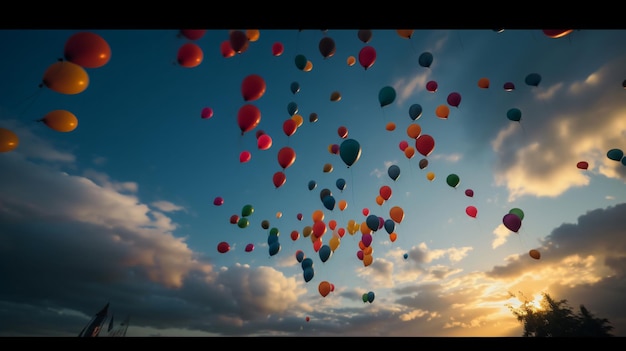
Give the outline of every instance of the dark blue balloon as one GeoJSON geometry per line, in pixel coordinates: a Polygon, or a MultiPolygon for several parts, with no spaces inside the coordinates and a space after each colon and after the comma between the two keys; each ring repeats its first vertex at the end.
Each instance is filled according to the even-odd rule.
{"type": "Polygon", "coordinates": [[[277,235],[269,234],[271,235],[268,235],[267,243],[271,246],[273,243],[278,242],[279,236],[277,235]]]}
{"type": "Polygon", "coordinates": [[[388,174],[391,179],[395,181],[397,180],[400,175],[400,170],[399,166],[395,165],[391,165],[388,169],[388,174]]]}
{"type": "Polygon", "coordinates": [[[424,52],[419,56],[418,61],[421,67],[429,68],[430,67],[433,61],[433,55],[429,52],[424,52]]]}
{"type": "Polygon", "coordinates": [[[420,118],[422,114],[423,110],[421,105],[419,104],[414,104],[410,106],[409,111],[409,116],[411,119],[412,120],[416,120],[420,118]]]}
{"type": "Polygon", "coordinates": [[[371,214],[366,218],[366,224],[370,230],[371,229],[373,231],[377,231],[379,227],[379,217],[375,215],[371,214]]]}
{"type": "Polygon", "coordinates": [[[314,276],[314,271],[312,267],[308,267],[303,270],[303,277],[305,281],[305,282],[309,282],[314,276]]]}
{"type": "Polygon", "coordinates": [[[302,260],[301,265],[302,269],[305,270],[308,268],[312,268],[313,266],[313,261],[312,259],[307,257],[302,260]]]}
{"type": "Polygon", "coordinates": [[[406,253],[403,255],[404,259],[407,259],[408,258],[408,254],[406,253]]]}
{"type": "Polygon", "coordinates": [[[322,202],[325,208],[332,211],[334,208],[336,201],[334,197],[330,195],[326,195],[322,201],[322,202]]]}
{"type": "Polygon", "coordinates": [[[290,86],[290,89],[293,94],[295,94],[299,92],[300,90],[300,86],[298,82],[292,82],[290,86]]]}
{"type": "Polygon", "coordinates": [[[314,180],[310,180],[308,183],[308,189],[311,190],[315,189],[317,185],[315,181],[314,180]]]}
{"type": "Polygon", "coordinates": [[[612,160],[617,161],[621,161],[624,155],[623,151],[620,149],[614,148],[616,149],[612,149],[607,152],[607,157],[612,160]]]}
{"type": "Polygon", "coordinates": [[[305,257],[305,255],[303,251],[300,250],[296,252],[296,258],[299,263],[302,263],[305,257]]]}
{"type": "Polygon", "coordinates": [[[274,256],[275,255],[280,251],[281,247],[280,243],[277,241],[269,245],[269,252],[270,256],[274,256]]]}
{"type": "Polygon", "coordinates": [[[352,166],[360,157],[361,153],[361,149],[360,145],[357,140],[351,139],[345,139],[340,145],[339,153],[341,158],[348,167],[352,166]]]}
{"type": "Polygon", "coordinates": [[[291,116],[295,115],[298,111],[298,107],[296,103],[294,102],[290,102],[287,107],[288,112],[290,116],[291,116]]]}
{"type": "Polygon", "coordinates": [[[346,186],[346,182],[345,179],[341,178],[340,178],[336,180],[336,185],[338,189],[342,191],[344,190],[346,186]]]}
{"type": "Polygon", "coordinates": [[[384,227],[388,234],[390,234],[394,232],[395,228],[395,222],[391,219],[387,219],[384,223],[384,227]]]}
{"type": "Polygon", "coordinates": [[[322,262],[326,262],[330,257],[332,255],[332,251],[329,245],[325,244],[321,246],[319,250],[319,255],[322,262]]]}
{"type": "Polygon", "coordinates": [[[367,293],[367,298],[369,303],[372,303],[374,301],[375,297],[375,296],[374,292],[371,291],[367,293]]]}

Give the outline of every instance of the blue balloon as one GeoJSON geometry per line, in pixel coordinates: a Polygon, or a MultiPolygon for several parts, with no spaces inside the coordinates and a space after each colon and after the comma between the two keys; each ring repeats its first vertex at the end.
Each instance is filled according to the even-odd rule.
{"type": "Polygon", "coordinates": [[[429,68],[430,67],[433,61],[433,55],[429,52],[424,52],[419,56],[418,61],[421,67],[429,68]]]}
{"type": "Polygon", "coordinates": [[[296,103],[294,102],[290,102],[287,107],[288,112],[290,116],[291,116],[295,115],[298,111],[298,107],[296,103]]]}
{"type": "Polygon", "coordinates": [[[329,245],[325,244],[321,246],[319,250],[319,255],[322,262],[326,262],[330,257],[332,254],[332,250],[329,245]]]}
{"type": "Polygon", "coordinates": [[[406,253],[403,255],[404,259],[407,259],[408,258],[408,254],[406,253]]]}
{"type": "Polygon", "coordinates": [[[396,92],[394,88],[390,86],[384,86],[379,92],[378,98],[379,100],[380,106],[382,107],[386,106],[390,104],[395,100],[396,96],[396,92]]]}
{"type": "Polygon", "coordinates": [[[296,258],[299,263],[302,263],[305,257],[305,256],[304,252],[300,250],[296,252],[296,258]]]}
{"type": "Polygon", "coordinates": [[[423,110],[421,105],[419,104],[414,104],[410,106],[409,111],[409,116],[411,119],[412,120],[416,120],[420,118],[422,114],[423,110]]]}
{"type": "Polygon", "coordinates": [[[525,83],[530,86],[538,86],[541,81],[541,77],[539,74],[535,73],[530,73],[532,74],[528,74],[525,79],[525,83]]]}
{"type": "Polygon", "coordinates": [[[344,190],[346,186],[346,182],[345,179],[341,178],[340,178],[336,180],[336,185],[338,189],[342,191],[344,190]]]}
{"type": "Polygon", "coordinates": [[[371,303],[374,301],[375,297],[375,296],[374,292],[371,291],[367,293],[368,302],[371,303]]]}
{"type": "Polygon", "coordinates": [[[366,218],[366,224],[370,230],[371,229],[373,231],[377,231],[379,227],[379,217],[375,215],[371,214],[366,218]]]}
{"type": "Polygon", "coordinates": [[[396,181],[400,175],[400,170],[399,166],[395,165],[391,165],[388,169],[388,174],[392,180],[396,181]]]}
{"type": "Polygon", "coordinates": [[[384,223],[384,227],[388,234],[390,234],[394,232],[395,228],[395,222],[391,219],[387,219],[384,223]]]}
{"type": "Polygon", "coordinates": [[[302,260],[301,265],[302,269],[305,270],[308,268],[313,268],[313,261],[312,259],[307,257],[302,260]]]}
{"type": "Polygon", "coordinates": [[[322,200],[322,202],[325,208],[332,211],[334,208],[336,202],[335,198],[331,195],[326,195],[322,200]]]}
{"type": "Polygon", "coordinates": [[[351,139],[345,139],[340,145],[340,151],[339,149],[340,156],[344,163],[349,167],[359,160],[361,153],[361,149],[360,145],[357,140],[351,139]]]}
{"type": "Polygon", "coordinates": [[[617,161],[621,161],[624,155],[623,151],[620,149],[614,148],[616,149],[612,149],[607,152],[607,157],[612,160],[617,161]]]}
{"type": "Polygon", "coordinates": [[[300,90],[300,86],[298,82],[292,82],[290,86],[290,89],[293,94],[295,94],[299,92],[300,90]]]}
{"type": "Polygon", "coordinates": [[[280,251],[281,247],[280,243],[277,241],[272,243],[269,246],[269,252],[270,256],[274,256],[275,255],[280,251]]]}
{"type": "Polygon", "coordinates": [[[312,267],[308,267],[303,270],[303,277],[305,281],[305,282],[309,282],[314,276],[314,271],[312,267]]]}
{"type": "Polygon", "coordinates": [[[315,181],[314,180],[310,180],[308,183],[308,189],[311,190],[315,189],[317,185],[315,181]]]}

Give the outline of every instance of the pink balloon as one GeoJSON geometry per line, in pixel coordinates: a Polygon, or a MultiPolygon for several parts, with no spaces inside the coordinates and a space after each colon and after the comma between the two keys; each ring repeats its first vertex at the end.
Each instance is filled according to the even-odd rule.
{"type": "Polygon", "coordinates": [[[358,250],[356,254],[358,259],[362,261],[364,256],[364,252],[362,250],[358,250]]]}
{"type": "Polygon", "coordinates": [[[514,232],[518,232],[518,231],[521,227],[522,222],[519,216],[515,214],[509,213],[503,216],[503,224],[510,230],[514,232]]]}
{"type": "Polygon", "coordinates": [[[220,196],[216,197],[215,196],[213,203],[215,206],[219,206],[223,205],[224,201],[224,199],[220,196]]]}
{"type": "Polygon", "coordinates": [[[400,142],[399,145],[400,150],[404,151],[408,146],[409,146],[407,141],[405,140],[404,140],[400,142]]]}
{"type": "Polygon", "coordinates": [[[358,55],[358,59],[361,66],[366,70],[371,67],[374,63],[376,59],[377,53],[376,55],[376,50],[371,46],[364,46],[360,51],[358,55]]]}
{"type": "Polygon", "coordinates": [[[245,248],[245,252],[250,252],[254,250],[254,244],[250,243],[248,244],[247,244],[245,248]]]}

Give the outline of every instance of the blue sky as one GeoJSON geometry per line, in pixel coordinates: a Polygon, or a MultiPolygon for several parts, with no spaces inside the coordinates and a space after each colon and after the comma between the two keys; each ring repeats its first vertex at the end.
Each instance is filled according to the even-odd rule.
{"type": "Polygon", "coordinates": [[[547,293],[577,309],[581,303],[598,317],[610,320],[616,336],[626,336],[626,312],[623,305],[626,210],[626,166],[607,157],[609,149],[626,150],[625,49],[626,30],[576,30],[561,38],[549,38],[540,30],[414,30],[408,39],[393,29],[371,29],[371,40],[363,42],[355,29],[261,29],[245,50],[224,58],[219,47],[229,39],[229,29],[208,29],[199,40],[186,39],[178,30],[91,30],[106,40],[111,50],[110,61],[98,68],[84,68],[90,80],[84,92],[67,95],[40,85],[47,68],[64,57],[64,44],[77,30],[1,30],[0,40],[12,53],[3,57],[0,102],[0,126],[19,136],[19,147],[0,154],[0,265],[4,281],[0,288],[0,336],[75,336],[98,310],[109,301],[116,320],[130,315],[129,336],[521,336],[523,327],[507,307],[547,293]],[[371,265],[357,258],[362,232],[338,234],[349,222],[366,223],[364,211],[387,220],[393,207],[401,208],[405,217],[394,227],[395,241],[384,228],[371,231],[371,265]],[[436,140],[431,154],[408,157],[399,146],[403,140],[416,147],[406,130],[412,123],[436,140]],[[337,236],[340,244],[325,262],[305,232],[320,210],[327,229],[320,238],[324,246],[337,236]],[[72,112],[79,119],[76,130],[61,133],[37,121],[56,108],[72,112]],[[256,128],[243,134],[236,121],[239,109],[247,103],[257,106],[262,116],[256,128]],[[185,68],[176,61],[179,48],[192,41],[204,51],[200,65],[185,68]],[[241,82],[252,73],[263,78],[267,89],[255,101],[244,101],[241,82]],[[350,167],[330,148],[349,139],[358,141],[361,156],[350,167]],[[521,228],[515,233],[504,226],[502,219],[514,207],[524,211],[521,228]],[[300,250],[314,262],[314,277],[307,282],[295,253],[300,250]],[[277,161],[278,150],[288,145],[296,152],[295,162],[284,170],[277,161]],[[366,70],[357,57],[364,46],[375,48],[376,60],[366,70]],[[245,228],[229,221],[249,204],[254,209],[245,228]],[[327,208],[320,198],[325,188],[347,208],[327,208]],[[293,135],[285,135],[282,124],[297,115],[304,120],[293,135]],[[318,45],[325,36],[334,39],[334,55],[324,58],[318,45]],[[278,230],[280,250],[272,255],[267,241],[272,229],[278,230]],[[379,91],[391,86],[396,94],[392,102],[381,107],[379,91]],[[259,150],[256,133],[260,131],[272,136],[272,147],[259,150]],[[392,188],[392,196],[380,205],[376,200],[383,185],[392,188]],[[434,56],[430,67],[421,66],[417,58],[426,51],[434,56]],[[446,97],[454,91],[462,96],[459,106],[449,106],[446,97]],[[408,110],[414,103],[422,106],[423,113],[413,121],[408,110]],[[313,69],[299,69],[294,60],[303,54],[313,69]],[[506,118],[511,107],[523,112],[519,123],[506,118]],[[317,287],[326,280],[335,289],[323,297],[317,287]],[[386,173],[391,164],[400,167],[400,176],[394,180],[386,173]],[[449,107],[448,118],[439,118],[434,111],[443,104],[449,107]],[[271,178],[281,170],[286,182],[277,188],[271,178]],[[530,73],[541,75],[538,86],[524,83],[530,73]],[[455,189],[445,182],[451,173],[461,180],[455,189]],[[275,42],[285,46],[281,55],[271,53],[275,42]],[[218,243],[227,241],[231,250],[220,254],[218,243]],[[238,159],[243,150],[252,154],[248,163],[238,159]],[[211,118],[200,118],[204,107],[213,109],[211,118]],[[466,215],[468,205],[479,210],[475,218],[466,215]],[[438,82],[436,92],[425,89],[428,81],[438,82]],[[371,304],[361,298],[370,291],[376,295],[371,304]],[[487,89],[477,86],[481,77],[490,80],[487,89]],[[539,250],[541,259],[530,258],[529,250],[539,250]],[[515,84],[513,92],[502,89],[507,81],[515,84]],[[293,116],[287,107],[294,102],[299,109],[293,116]],[[576,167],[579,161],[589,162],[586,171],[576,167]],[[347,187],[338,190],[336,180],[344,179],[347,187]],[[337,134],[340,127],[348,129],[346,139],[337,134]],[[340,92],[340,101],[330,101],[333,92],[340,92]],[[212,202],[217,196],[225,200],[219,207],[212,202]],[[418,166],[422,158],[429,160],[426,169],[418,166]],[[295,81],[301,89],[294,93],[290,88],[295,81]]]}

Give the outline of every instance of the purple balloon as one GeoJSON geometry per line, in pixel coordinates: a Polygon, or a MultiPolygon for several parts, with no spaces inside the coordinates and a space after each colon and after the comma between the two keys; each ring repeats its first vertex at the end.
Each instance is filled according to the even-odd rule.
{"type": "Polygon", "coordinates": [[[503,224],[510,230],[517,233],[521,226],[522,222],[522,221],[519,216],[515,215],[517,214],[507,213],[503,218],[503,224]]]}
{"type": "Polygon", "coordinates": [[[373,238],[371,234],[362,234],[361,240],[363,243],[365,247],[369,247],[371,245],[373,238]]]}
{"type": "Polygon", "coordinates": [[[472,189],[466,189],[465,191],[465,195],[469,197],[473,197],[474,193],[472,189]]]}

